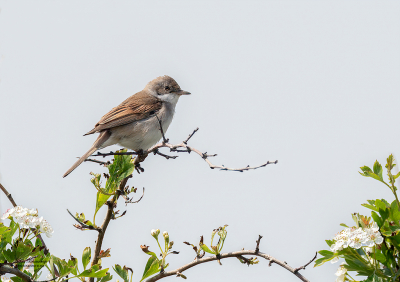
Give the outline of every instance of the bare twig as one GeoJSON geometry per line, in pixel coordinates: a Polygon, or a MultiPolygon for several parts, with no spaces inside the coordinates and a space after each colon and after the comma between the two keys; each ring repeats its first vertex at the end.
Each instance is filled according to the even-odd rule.
{"type": "Polygon", "coordinates": [[[101,165],[108,165],[112,163],[110,161],[104,162],[98,160],[90,159],[86,159],[85,162],[92,162],[97,163],[101,165]]]}
{"type": "Polygon", "coordinates": [[[143,186],[143,191],[142,195],[138,200],[134,201],[132,201],[133,197],[130,199],[127,197],[125,198],[127,198],[125,202],[125,204],[132,203],[137,203],[141,201],[144,195],[145,189],[143,186]]]}
{"type": "Polygon", "coordinates": [[[17,205],[14,200],[11,194],[6,190],[4,186],[0,183],[0,187],[1,189],[7,197],[13,206],[14,207],[18,206],[17,205]]]}
{"type": "Polygon", "coordinates": [[[167,159],[174,159],[178,157],[179,156],[171,156],[164,154],[160,152],[158,151],[160,150],[156,150],[153,152],[155,156],[156,154],[166,158],[167,159]]]}
{"type": "Polygon", "coordinates": [[[310,264],[317,258],[317,252],[316,252],[315,256],[307,263],[304,265],[295,269],[294,268],[294,273],[297,273],[299,270],[304,269],[310,264]]]}
{"type": "Polygon", "coordinates": [[[191,138],[199,129],[198,126],[188,137],[185,141],[182,142],[187,145],[188,142],[191,138]]]}
{"type": "Polygon", "coordinates": [[[146,282],[153,282],[163,278],[181,273],[190,268],[200,264],[216,260],[219,260],[232,257],[241,257],[245,255],[253,255],[258,256],[270,261],[270,264],[275,263],[289,271],[295,275],[301,280],[305,282],[310,282],[297,271],[282,261],[278,260],[271,256],[261,252],[256,252],[256,250],[242,250],[240,251],[220,254],[219,256],[210,256],[195,260],[175,270],[166,272],[160,273],[146,280],[146,282]]]}
{"type": "MultiPolygon", "coordinates": [[[[139,155],[135,160],[135,165],[139,170],[141,167],[137,165],[145,160],[144,159],[151,153],[163,156],[167,159],[174,159],[178,156],[169,156],[165,154],[159,152],[159,148],[169,148],[171,152],[182,152],[191,153],[192,151],[199,155],[208,164],[211,169],[218,169],[226,171],[235,171],[242,172],[250,170],[254,170],[259,168],[264,167],[270,164],[276,164],[279,162],[277,160],[273,161],[268,161],[262,165],[254,166],[248,166],[240,168],[230,168],[223,165],[215,165],[210,162],[209,158],[217,156],[217,154],[212,154],[212,155],[202,152],[197,149],[187,145],[188,142],[192,137],[200,128],[197,128],[190,134],[188,138],[181,143],[175,145],[168,143],[169,139],[165,138],[164,132],[161,126],[161,120],[156,116],[159,122],[160,126],[160,130],[162,134],[163,140],[162,142],[155,145],[151,148],[145,151],[140,152],[136,152],[114,153],[113,152],[107,153],[98,153],[95,155],[91,155],[94,157],[98,156],[121,155],[139,155]]],[[[145,171],[141,169],[138,173],[145,171]]]]}
{"type": "Polygon", "coordinates": [[[261,240],[263,236],[259,235],[259,237],[256,242],[256,247],[255,251],[258,252],[259,252],[259,245],[261,240]]]}

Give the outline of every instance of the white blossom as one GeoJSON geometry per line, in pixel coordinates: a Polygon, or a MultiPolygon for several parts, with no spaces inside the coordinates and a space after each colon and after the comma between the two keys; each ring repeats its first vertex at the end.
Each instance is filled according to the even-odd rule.
{"type": "Polygon", "coordinates": [[[336,280],[336,282],[341,282],[345,281],[345,278],[347,270],[344,266],[344,264],[342,263],[335,274],[337,276],[338,276],[336,280]]]}
{"type": "Polygon", "coordinates": [[[160,232],[160,230],[158,229],[152,229],[151,231],[151,235],[155,238],[157,239],[160,232]]]}
{"type": "Polygon", "coordinates": [[[12,282],[12,280],[4,275],[1,275],[1,281],[4,282],[12,282]]]}
{"type": "Polygon", "coordinates": [[[331,261],[332,265],[333,264],[339,261],[339,257],[334,257],[331,261]]]}
{"type": "Polygon", "coordinates": [[[50,238],[54,232],[54,231],[50,225],[47,221],[43,220],[40,224],[40,231],[46,234],[46,236],[50,238]]]}
{"type": "Polygon", "coordinates": [[[45,233],[47,237],[51,237],[54,231],[48,222],[43,219],[43,217],[38,217],[38,209],[30,209],[24,208],[20,206],[17,206],[13,208],[6,211],[1,218],[3,220],[12,217],[15,222],[19,224],[20,228],[26,229],[35,228],[39,229],[41,232],[45,233]]]}

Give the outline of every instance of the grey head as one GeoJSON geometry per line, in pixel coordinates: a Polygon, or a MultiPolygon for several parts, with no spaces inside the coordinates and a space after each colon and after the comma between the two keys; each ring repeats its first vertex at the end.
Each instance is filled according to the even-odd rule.
{"type": "Polygon", "coordinates": [[[188,95],[191,93],[182,90],[176,81],[172,78],[166,75],[158,77],[157,78],[149,82],[146,86],[144,90],[161,100],[171,102],[176,100],[182,95],[188,95]]]}

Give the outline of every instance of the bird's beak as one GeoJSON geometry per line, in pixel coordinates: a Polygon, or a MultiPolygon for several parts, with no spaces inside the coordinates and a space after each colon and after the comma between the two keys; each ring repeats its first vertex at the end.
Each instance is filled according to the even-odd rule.
{"type": "Polygon", "coordinates": [[[181,90],[180,90],[176,92],[176,94],[181,95],[190,95],[191,93],[187,91],[181,90]]]}

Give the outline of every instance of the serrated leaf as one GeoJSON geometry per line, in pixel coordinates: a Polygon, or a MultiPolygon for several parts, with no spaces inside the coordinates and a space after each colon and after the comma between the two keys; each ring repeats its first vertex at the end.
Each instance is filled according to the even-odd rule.
{"type": "Polygon", "coordinates": [[[114,268],[113,266],[114,271],[125,281],[123,282],[127,282],[129,281],[128,276],[128,271],[125,266],[123,269],[119,264],[116,264],[114,268]]]}
{"type": "Polygon", "coordinates": [[[112,280],[113,276],[109,273],[107,273],[106,276],[102,277],[100,281],[99,279],[98,282],[106,282],[112,280]]]}
{"type": "Polygon", "coordinates": [[[382,181],[383,181],[382,172],[382,167],[380,163],[376,160],[375,164],[374,162],[373,170],[376,175],[378,175],[379,179],[382,181]]]}
{"type": "Polygon", "coordinates": [[[140,281],[142,281],[148,277],[159,272],[161,269],[159,264],[159,260],[156,257],[152,256],[148,259],[142,278],[140,281]]]}
{"type": "Polygon", "coordinates": [[[85,270],[86,268],[89,263],[91,259],[91,249],[90,247],[86,247],[83,252],[82,257],[82,263],[85,270]]]}
{"type": "Polygon", "coordinates": [[[363,206],[367,208],[378,212],[380,210],[378,208],[372,205],[368,204],[360,204],[363,206]]]}

